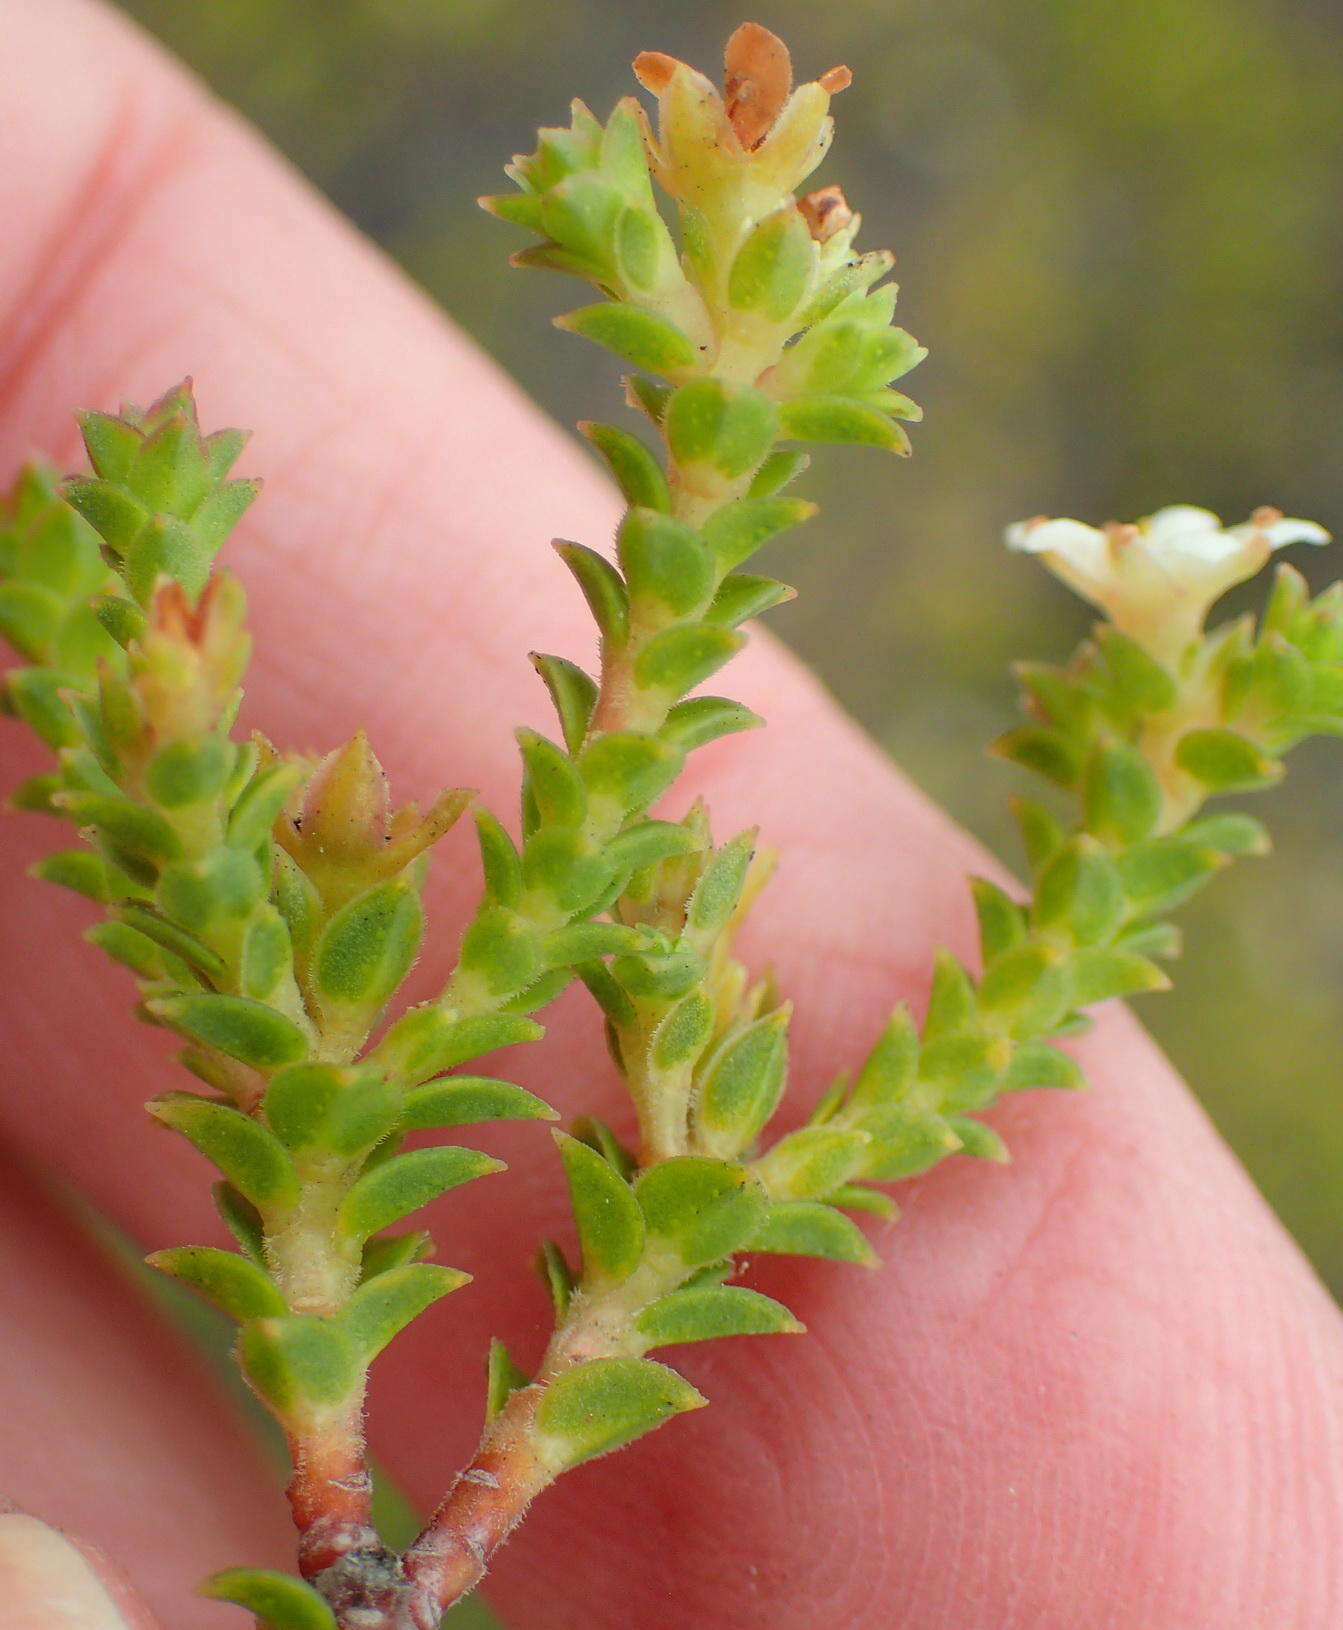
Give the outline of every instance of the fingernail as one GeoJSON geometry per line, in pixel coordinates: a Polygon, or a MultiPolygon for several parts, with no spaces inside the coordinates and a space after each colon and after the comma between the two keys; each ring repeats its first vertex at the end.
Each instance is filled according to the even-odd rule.
{"type": "Polygon", "coordinates": [[[0,1513],[0,1622],[5,1630],[109,1630],[129,1630],[129,1624],[85,1556],[56,1530],[23,1512],[0,1513]]]}

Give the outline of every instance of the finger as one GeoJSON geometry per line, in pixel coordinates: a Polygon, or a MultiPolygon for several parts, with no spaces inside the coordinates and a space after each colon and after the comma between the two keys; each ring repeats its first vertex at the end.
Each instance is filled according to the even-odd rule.
{"type": "MultiPolygon", "coordinates": [[[[543,1509],[500,1573],[505,1596],[529,1625],[685,1622],[659,1559],[726,1532],[757,1567],[753,1585],[708,1546],[701,1622],[800,1627],[838,1603],[857,1625],[889,1623],[870,1580],[898,1577],[914,1624],[1002,1623],[1002,1601],[1020,1600],[1023,1625],[1057,1579],[1058,1524],[1083,1560],[1058,1589],[1087,1622],[1139,1623],[1161,1568],[1172,1616],[1254,1591],[1308,1623],[1334,1584],[1300,1542],[1304,1514],[1279,1501],[1267,1548],[1243,1467],[1288,1468],[1316,1511],[1337,1512],[1338,1426],[1328,1402],[1340,1349],[1326,1301],[1136,1033],[1112,1021],[1094,1058],[1100,1091],[1086,1103],[1017,1106],[1006,1119],[1021,1161],[1011,1181],[960,1168],[921,1184],[894,1248],[896,1268],[857,1291],[834,1275],[794,1274],[791,1297],[823,1332],[812,1342],[693,1358],[725,1402],[704,1423],[738,1451],[717,1502],[705,1490],[722,1465],[688,1422],[610,1466],[585,1471],[543,1509]],[[582,1499],[577,1540],[611,1561],[558,1587],[534,1567],[582,1499]],[[1234,1355],[1180,1397],[1191,1343],[1234,1355]],[[827,1573],[816,1558],[863,1514],[849,1572],[827,1573]],[[768,1399],[808,1399],[804,1423],[760,1414],[768,1399]],[[840,1489],[817,1482],[820,1448],[836,1455],[840,1489]],[[620,1521],[636,1488],[655,1521],[620,1521]],[[1125,1520],[1086,1495],[1120,1489],[1125,1520]],[[1255,1388],[1274,1396],[1273,1411],[1244,1409],[1255,1388]]],[[[259,422],[254,464],[273,476],[266,503],[234,555],[255,593],[262,656],[253,682],[253,712],[282,736],[327,742],[351,715],[371,721],[392,767],[501,789],[513,776],[506,727],[537,712],[516,652],[527,644],[575,652],[586,633],[535,546],[550,529],[599,538],[613,512],[552,432],[291,183],[92,12],[57,5],[67,16],[59,48],[33,21],[24,72],[76,80],[87,125],[82,137],[36,106],[19,126],[58,184],[5,252],[29,258],[84,197],[94,128],[115,172],[107,240],[32,329],[13,386],[11,419],[27,439],[49,441],[70,402],[149,392],[191,367],[211,418],[259,422]],[[131,85],[135,118],[113,148],[87,109],[123,118],[131,85]]],[[[705,755],[697,772],[725,823],[760,818],[789,861],[756,930],[789,984],[809,997],[798,1045],[802,1085],[853,1056],[892,998],[919,989],[931,938],[965,939],[967,847],[891,774],[790,663],[762,643],[736,671],[737,692],[771,716],[770,735],[705,755]]],[[[199,1173],[130,1130],[143,1050],[98,984],[86,1008],[90,1029],[61,1035],[55,1091],[95,1130],[100,1157],[74,1157],[85,1182],[151,1238],[190,1209],[199,1173]],[[96,1059],[108,1085],[94,1105],[76,1089],[96,1059]]],[[[470,1429],[465,1399],[439,1444],[409,1403],[479,1347],[482,1324],[515,1331],[515,1281],[499,1272],[404,1346],[379,1390],[394,1412],[383,1440],[426,1494],[470,1429]]],[[[524,1155],[496,1215],[468,1201],[446,1209],[451,1257],[476,1270],[518,1264],[534,1225],[559,1214],[552,1171],[524,1155]]],[[[15,989],[34,1015],[19,1036],[29,1058],[52,1058],[50,1006],[26,945],[15,989]]],[[[571,1104],[591,1091],[596,1057],[574,1040],[551,1096],[571,1104]]],[[[16,1126],[32,1147],[51,1147],[50,1119],[15,1108],[16,1126]]],[[[447,872],[446,904],[460,907],[472,885],[463,866],[447,872]]],[[[573,1000],[556,1027],[567,1042],[581,1005],[573,1000]]]]}
{"type": "Polygon", "coordinates": [[[279,1564],[285,1556],[282,1501],[273,1471],[243,1430],[240,1408],[113,1266],[111,1258],[32,1177],[5,1159],[0,1166],[0,1320],[5,1332],[5,1363],[0,1369],[0,1492],[18,1509],[0,1516],[0,1624],[7,1630],[99,1630],[118,1622],[130,1630],[150,1630],[150,1607],[169,1625],[205,1630],[234,1622],[230,1610],[192,1597],[201,1577],[241,1559],[279,1564]],[[79,1536],[73,1548],[48,1522],[79,1536]],[[136,1580],[134,1593],[119,1566],[136,1580]]]}
{"type": "Polygon", "coordinates": [[[154,1630],[149,1615],[123,1582],[109,1577],[102,1561],[42,1522],[19,1512],[0,1513],[0,1582],[7,1630],[137,1630],[154,1630]]]}

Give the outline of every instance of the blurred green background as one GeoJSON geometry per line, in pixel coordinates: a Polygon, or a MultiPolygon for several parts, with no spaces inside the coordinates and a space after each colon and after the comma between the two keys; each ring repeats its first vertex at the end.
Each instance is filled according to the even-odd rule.
{"type": "MultiPolygon", "coordinates": [[[[847,61],[857,81],[840,101],[837,151],[817,180],[840,178],[865,219],[863,246],[893,245],[900,256],[903,322],[933,350],[911,385],[928,412],[909,467],[857,453],[825,459],[809,483],[827,513],[774,567],[802,593],[773,623],[922,784],[1000,852],[1014,856],[1002,801],[1012,776],[986,763],[981,748],[1011,717],[1010,659],[1062,655],[1086,625],[1083,609],[1028,563],[999,552],[1003,523],[1036,512],[1129,519],[1173,500],[1204,504],[1237,521],[1265,501],[1343,528],[1343,14],[1328,0],[767,0],[751,13],[791,41],[804,77],[847,61]]],[[[555,336],[548,318],[576,298],[557,278],[506,273],[503,259],[517,236],[474,209],[475,195],[500,188],[499,164],[580,94],[602,112],[632,85],[626,64],[640,47],[664,48],[711,69],[742,4],[499,0],[121,0],[255,122],[565,423],[613,403],[615,370],[593,349],[555,336]]],[[[1143,1014],[1334,1290],[1343,1294],[1343,847],[1343,772],[1328,748],[1304,750],[1272,811],[1280,854],[1239,867],[1188,914],[1188,956],[1179,999],[1148,1001],[1143,1014]]],[[[1319,584],[1336,560],[1299,561],[1319,584]]]]}

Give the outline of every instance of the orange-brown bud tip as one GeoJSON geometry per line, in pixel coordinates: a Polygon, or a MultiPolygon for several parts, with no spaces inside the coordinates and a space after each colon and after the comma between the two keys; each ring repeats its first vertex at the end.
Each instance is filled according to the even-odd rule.
{"type": "Polygon", "coordinates": [[[758,145],[776,122],[791,93],[793,80],[790,54],[781,39],[760,25],[748,22],[741,25],[729,39],[725,52],[725,71],[724,100],[728,119],[743,148],[749,151],[758,145]]]}
{"type": "Polygon", "coordinates": [[[827,71],[820,76],[817,82],[829,95],[834,95],[848,88],[852,84],[853,76],[851,70],[846,66],[840,65],[827,71]]]}
{"type": "Polygon", "coordinates": [[[632,65],[634,74],[642,86],[653,95],[660,95],[670,82],[679,64],[676,59],[665,53],[653,51],[645,51],[636,56],[632,65]]]}
{"type": "Polygon", "coordinates": [[[799,210],[807,224],[811,237],[819,243],[824,243],[853,222],[853,211],[848,205],[841,188],[835,184],[814,191],[799,200],[799,210]]]}

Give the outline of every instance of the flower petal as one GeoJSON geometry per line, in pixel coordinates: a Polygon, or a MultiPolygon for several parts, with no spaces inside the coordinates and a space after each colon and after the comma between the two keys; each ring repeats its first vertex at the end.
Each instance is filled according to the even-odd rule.
{"type": "Polygon", "coordinates": [[[1140,524],[1148,539],[1160,548],[1172,539],[1191,535],[1221,532],[1221,522],[1218,516],[1205,509],[1189,505],[1172,505],[1160,509],[1140,524]]]}
{"type": "Polygon", "coordinates": [[[1073,557],[1092,565],[1099,563],[1107,546],[1105,535],[1102,531],[1075,520],[1040,518],[1016,523],[1007,529],[1006,541],[1009,548],[1030,553],[1047,553],[1054,552],[1073,557]]]}
{"type": "MultiPolygon", "coordinates": [[[[1316,523],[1300,519],[1282,518],[1265,525],[1257,525],[1253,522],[1245,523],[1246,528],[1260,532],[1273,550],[1297,543],[1306,543],[1319,546],[1332,542],[1331,534],[1324,528],[1316,523]]],[[[1238,534],[1242,533],[1243,527],[1231,529],[1238,534]]]]}

